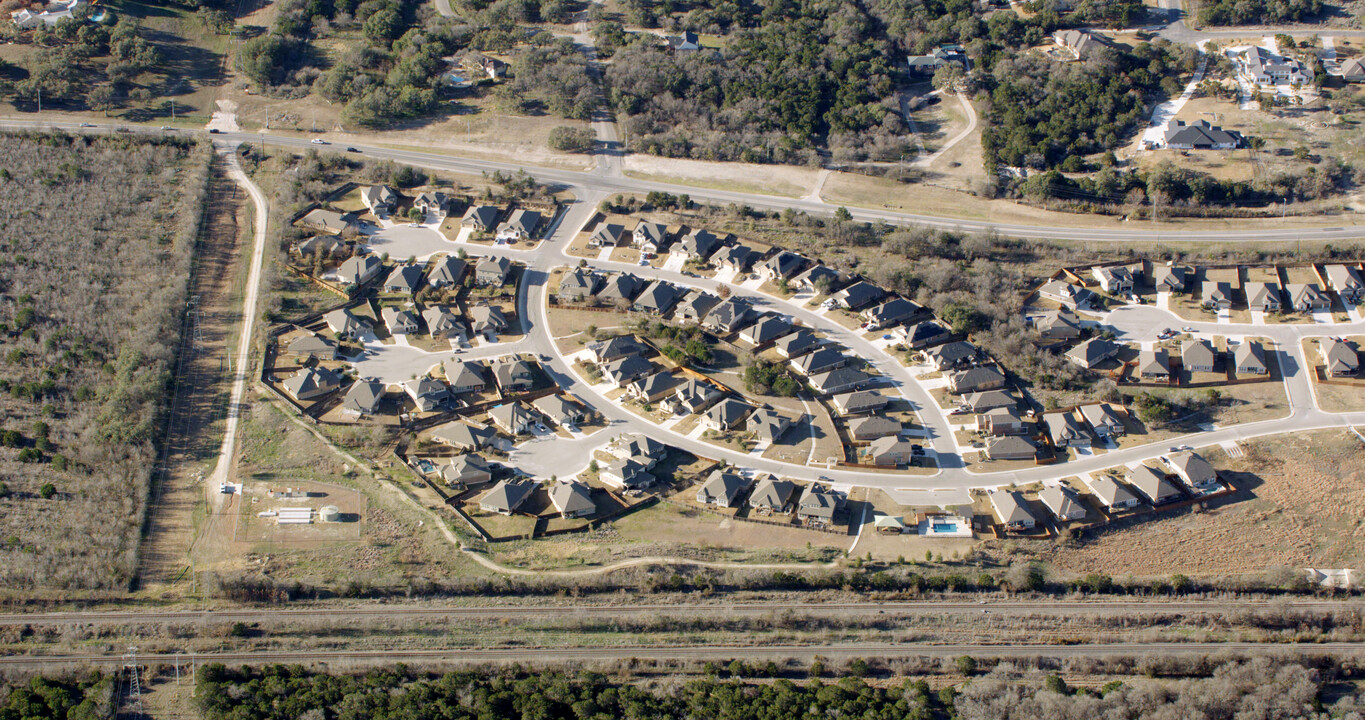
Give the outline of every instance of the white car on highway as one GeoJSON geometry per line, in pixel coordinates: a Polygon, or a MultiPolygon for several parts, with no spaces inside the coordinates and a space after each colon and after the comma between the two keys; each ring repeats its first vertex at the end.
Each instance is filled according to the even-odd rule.
{"type": "Polygon", "coordinates": [[[325,145],[330,144],[326,140],[319,138],[313,138],[310,142],[317,145],[325,145]]]}

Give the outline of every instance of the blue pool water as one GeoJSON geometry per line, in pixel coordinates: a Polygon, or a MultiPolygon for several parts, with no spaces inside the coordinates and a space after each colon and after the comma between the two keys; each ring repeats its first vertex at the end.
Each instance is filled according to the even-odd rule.
{"type": "Polygon", "coordinates": [[[932,527],[933,532],[938,533],[951,533],[956,532],[957,528],[956,524],[934,524],[932,527]]]}

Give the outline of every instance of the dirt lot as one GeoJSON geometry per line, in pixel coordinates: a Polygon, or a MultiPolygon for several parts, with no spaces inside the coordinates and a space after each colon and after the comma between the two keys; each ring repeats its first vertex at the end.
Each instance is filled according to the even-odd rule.
{"type": "Polygon", "coordinates": [[[1210,576],[1260,573],[1271,567],[1359,567],[1365,559],[1365,461],[1361,454],[1361,441],[1349,431],[1333,430],[1282,436],[1243,443],[1245,458],[1230,459],[1218,452],[1207,456],[1221,472],[1230,472],[1241,492],[1215,502],[1206,512],[1184,512],[1141,521],[1129,527],[1111,530],[1086,541],[1026,548],[1067,573],[1105,572],[1112,575],[1165,576],[1175,573],[1210,576]]]}

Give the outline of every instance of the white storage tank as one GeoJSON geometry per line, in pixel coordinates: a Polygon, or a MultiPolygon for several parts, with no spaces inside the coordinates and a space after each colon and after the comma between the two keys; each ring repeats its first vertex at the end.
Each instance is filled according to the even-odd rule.
{"type": "Polygon", "coordinates": [[[319,512],[320,518],[323,522],[332,523],[341,521],[340,520],[341,513],[338,507],[329,505],[321,508],[319,512]]]}

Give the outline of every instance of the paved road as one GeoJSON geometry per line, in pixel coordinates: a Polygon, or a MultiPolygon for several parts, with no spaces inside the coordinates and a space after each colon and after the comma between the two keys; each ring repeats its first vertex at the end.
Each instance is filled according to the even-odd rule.
{"type": "Polygon", "coordinates": [[[794,612],[813,616],[840,616],[876,614],[905,615],[963,615],[976,617],[986,610],[995,615],[1059,616],[1166,615],[1224,614],[1266,610],[1322,613],[1360,609],[1357,601],[1315,600],[1119,600],[1018,600],[1001,596],[983,596],[980,600],[884,603],[878,602],[840,603],[799,602],[744,603],[715,600],[684,604],[651,604],[593,605],[542,603],[487,606],[430,606],[408,603],[342,607],[325,604],[309,607],[277,608],[263,614],[259,608],[186,610],[87,611],[0,615],[0,626],[135,625],[150,623],[201,623],[247,621],[275,624],[307,620],[324,620],[490,618],[515,617],[542,618],[548,615],[582,617],[624,616],[638,614],[680,616],[700,615],[757,616],[794,612]]]}
{"type": "MultiPolygon", "coordinates": [[[[353,665],[417,662],[452,664],[573,662],[631,660],[715,660],[742,657],[749,661],[794,659],[808,661],[817,657],[838,661],[874,657],[886,659],[924,657],[950,658],[965,655],[992,657],[1041,658],[1197,655],[1234,652],[1243,655],[1297,655],[1334,656],[1361,652],[1365,645],[1354,643],[1289,644],[1162,642],[1158,643],[1102,643],[1078,645],[1027,644],[1023,645],[851,643],[816,645],[735,645],[667,646],[637,645],[590,648],[553,647],[502,649],[406,649],[359,651],[337,650],[298,651],[274,650],[189,654],[165,653],[139,653],[138,660],[143,663],[180,664],[215,662],[238,665],[336,663],[353,665]]],[[[0,667],[48,669],[69,666],[115,666],[127,662],[122,652],[109,655],[94,654],[0,657],[0,667]]]]}
{"type": "MultiPolygon", "coordinates": [[[[758,209],[779,211],[788,208],[816,215],[831,215],[838,206],[809,198],[800,199],[657,182],[601,173],[599,167],[587,172],[466,158],[357,144],[365,156],[391,160],[433,170],[473,174],[496,171],[511,172],[524,171],[540,181],[574,191],[580,198],[591,194],[599,199],[618,193],[641,193],[656,191],[690,195],[693,200],[744,205],[758,209]]],[[[916,225],[972,232],[997,232],[1009,236],[1038,239],[1065,239],[1099,242],[1150,241],[1155,233],[1151,226],[1128,229],[1061,227],[1006,223],[863,208],[848,208],[854,218],[861,221],[916,225]]],[[[1214,241],[1236,244],[1307,242],[1336,242],[1365,238],[1365,224],[1359,224],[1355,215],[1321,219],[1322,227],[1282,227],[1276,219],[1239,221],[1243,228],[1226,230],[1182,229],[1178,226],[1160,226],[1155,232],[1168,241],[1214,241]]],[[[159,132],[148,127],[101,124],[93,128],[80,128],[78,123],[4,119],[0,126],[9,129],[59,129],[77,132],[107,132],[117,128],[150,133],[159,132]]],[[[311,144],[307,138],[256,133],[222,133],[217,139],[226,142],[259,142],[265,139],[272,145],[303,151],[307,149],[329,149],[311,144]]]]}

